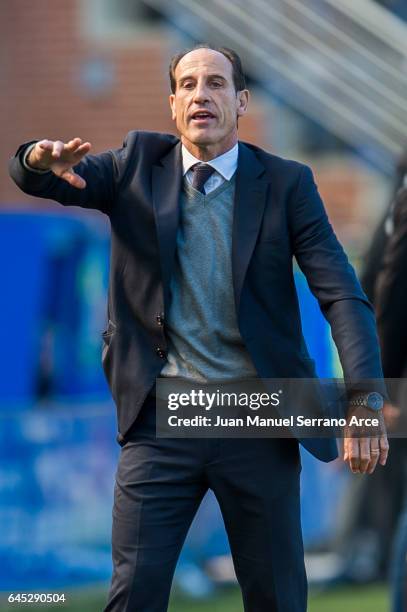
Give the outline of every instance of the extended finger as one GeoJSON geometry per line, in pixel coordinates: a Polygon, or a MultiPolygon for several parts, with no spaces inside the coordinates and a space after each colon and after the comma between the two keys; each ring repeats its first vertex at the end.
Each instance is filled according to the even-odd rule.
{"type": "Polygon", "coordinates": [[[86,142],[79,145],[74,152],[75,156],[82,156],[88,153],[91,148],[91,144],[92,143],[86,142]]]}
{"type": "Polygon", "coordinates": [[[367,468],[367,473],[371,474],[372,473],[373,473],[377,465],[378,460],[380,455],[379,442],[378,438],[371,438],[370,443],[370,460],[369,464],[367,468]]]}
{"type": "Polygon", "coordinates": [[[52,152],[52,156],[57,159],[59,158],[61,154],[64,149],[65,144],[61,141],[54,141],[53,146],[52,152]]]}
{"type": "Polygon", "coordinates": [[[66,143],[65,148],[70,151],[72,152],[76,150],[82,143],[82,139],[81,139],[78,137],[75,138],[66,143]]]}
{"type": "Polygon", "coordinates": [[[360,459],[359,442],[357,438],[351,437],[353,438],[349,438],[348,446],[348,450],[349,464],[351,469],[353,473],[359,473],[360,463],[360,459]]]}
{"type": "Polygon", "coordinates": [[[345,437],[343,440],[343,458],[344,462],[347,462],[349,458],[348,449],[348,442],[349,438],[345,437]]]}
{"type": "Polygon", "coordinates": [[[387,437],[387,435],[383,435],[380,439],[380,463],[383,467],[386,464],[389,450],[389,445],[387,437]]]}
{"type": "Polygon", "coordinates": [[[66,181],[71,185],[76,188],[80,189],[84,189],[86,186],[86,181],[72,170],[73,169],[70,169],[65,171],[59,176],[66,181]]]}
{"type": "Polygon", "coordinates": [[[364,473],[366,472],[371,459],[370,448],[370,438],[361,438],[359,441],[360,456],[360,460],[359,469],[360,473],[364,473]]]}

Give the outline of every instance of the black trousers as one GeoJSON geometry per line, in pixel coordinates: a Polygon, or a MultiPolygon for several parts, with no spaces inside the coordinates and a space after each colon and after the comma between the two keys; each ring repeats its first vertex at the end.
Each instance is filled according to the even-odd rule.
{"type": "Polygon", "coordinates": [[[292,439],[174,439],[155,438],[155,399],[149,395],[122,448],[116,477],[112,535],[113,575],[105,612],[166,612],[174,570],[189,527],[204,495],[209,488],[213,490],[221,509],[230,544],[235,570],[242,592],[245,612],[306,612],[307,589],[300,520],[299,484],[300,466],[298,443],[292,439]]]}

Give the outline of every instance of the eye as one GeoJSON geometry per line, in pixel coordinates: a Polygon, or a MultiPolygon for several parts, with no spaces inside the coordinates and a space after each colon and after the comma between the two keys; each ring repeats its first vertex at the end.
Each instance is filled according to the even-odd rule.
{"type": "Polygon", "coordinates": [[[222,81],[216,80],[214,81],[212,81],[211,84],[212,87],[217,88],[222,87],[223,83],[222,81]]]}
{"type": "Polygon", "coordinates": [[[191,89],[195,86],[194,85],[193,81],[186,81],[181,85],[186,89],[191,89]]]}

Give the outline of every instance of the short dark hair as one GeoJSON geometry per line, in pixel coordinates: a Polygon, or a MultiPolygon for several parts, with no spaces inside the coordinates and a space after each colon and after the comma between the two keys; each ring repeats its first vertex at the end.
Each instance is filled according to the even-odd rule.
{"type": "Polygon", "coordinates": [[[246,89],[246,83],[241,60],[238,54],[232,49],[225,47],[219,47],[213,46],[208,43],[201,43],[179,52],[172,57],[169,67],[169,73],[171,92],[175,94],[176,86],[175,70],[178,64],[183,57],[194,50],[201,49],[208,49],[216,51],[224,55],[232,64],[232,71],[233,81],[236,92],[246,89]]]}

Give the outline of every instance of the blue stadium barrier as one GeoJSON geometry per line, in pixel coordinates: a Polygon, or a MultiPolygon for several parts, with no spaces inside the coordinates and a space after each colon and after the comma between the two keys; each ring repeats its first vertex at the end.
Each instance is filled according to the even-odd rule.
{"type": "Polygon", "coordinates": [[[0,216],[0,255],[4,261],[0,313],[3,324],[3,350],[0,356],[1,381],[0,386],[0,401],[12,402],[16,405],[32,401],[39,395],[65,396],[96,395],[107,397],[108,391],[100,364],[101,339],[100,335],[105,323],[109,241],[107,227],[102,223],[89,223],[83,215],[76,217],[71,214],[32,212],[2,212],[0,216]]]}

